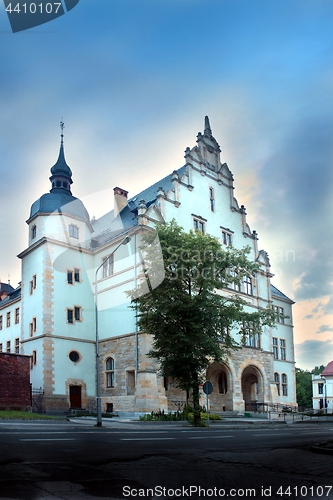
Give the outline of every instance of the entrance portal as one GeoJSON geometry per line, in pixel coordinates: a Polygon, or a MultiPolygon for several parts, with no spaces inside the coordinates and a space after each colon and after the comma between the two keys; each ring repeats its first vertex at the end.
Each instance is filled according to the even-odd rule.
{"type": "Polygon", "coordinates": [[[69,388],[70,408],[73,409],[81,409],[82,407],[81,392],[82,386],[70,385],[69,388]]]}
{"type": "Polygon", "coordinates": [[[262,405],[263,401],[263,385],[261,372],[254,366],[247,366],[243,372],[242,377],[242,388],[243,398],[245,405],[245,411],[263,411],[262,405]]]}

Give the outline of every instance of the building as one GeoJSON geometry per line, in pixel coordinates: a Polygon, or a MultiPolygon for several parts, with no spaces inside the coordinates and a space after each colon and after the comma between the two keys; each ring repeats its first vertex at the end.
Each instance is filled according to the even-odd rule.
{"type": "Polygon", "coordinates": [[[31,399],[30,376],[30,356],[26,356],[13,353],[0,353],[0,410],[15,410],[30,411],[32,406],[31,399]]]}
{"type": "Polygon", "coordinates": [[[313,409],[323,411],[327,413],[333,413],[333,361],[330,361],[326,367],[320,375],[312,375],[313,403],[313,409]]]}
{"type": "MultiPolygon", "coordinates": [[[[185,150],[185,165],[130,199],[126,190],[118,187],[114,188],[114,209],[97,220],[91,219],[82,202],[71,194],[72,172],[65,159],[62,133],[58,160],[51,169],[51,190],[32,204],[28,221],[28,246],[18,256],[22,262],[22,278],[20,288],[10,292],[10,300],[0,303],[1,337],[3,346],[18,347],[20,353],[30,355],[32,360],[31,379],[33,387],[43,391],[43,404],[46,411],[80,408],[92,409],[96,407],[95,345],[95,297],[98,311],[99,352],[98,357],[103,411],[148,411],[162,409],[176,410],[174,401],[184,401],[187,396],[157,374],[157,364],[146,356],[152,342],[148,335],[138,330],[126,291],[135,289],[142,276],[142,254],[139,249],[142,233],[153,230],[156,222],[176,220],[186,230],[203,231],[218,237],[223,246],[251,247],[251,258],[260,263],[260,271],[254,279],[246,279],[242,286],[231,292],[240,294],[247,302],[247,307],[252,310],[272,305],[277,313],[277,329],[265,328],[263,334],[234,352],[226,364],[212,364],[206,376],[213,384],[214,390],[211,396],[211,408],[215,411],[238,411],[262,409],[267,405],[296,405],[295,367],[291,300],[271,284],[272,273],[267,252],[258,249],[258,236],[248,225],[245,207],[239,205],[234,196],[234,179],[228,165],[220,160],[220,147],[212,133],[209,121],[206,116],[204,133],[198,133],[196,146],[185,150]]],[[[160,281],[164,278],[156,244],[156,266],[160,265],[160,281]]]]}

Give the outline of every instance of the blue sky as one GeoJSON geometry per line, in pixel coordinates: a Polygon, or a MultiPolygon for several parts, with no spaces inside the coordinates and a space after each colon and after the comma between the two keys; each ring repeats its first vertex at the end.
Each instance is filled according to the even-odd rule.
{"type": "Polygon", "coordinates": [[[204,115],[209,115],[213,133],[222,148],[222,160],[227,162],[235,177],[236,197],[247,209],[249,225],[259,233],[259,246],[268,251],[275,275],[274,284],[297,302],[294,308],[295,335],[297,366],[310,369],[333,359],[333,231],[332,227],[333,189],[333,2],[329,0],[80,0],[79,4],[64,16],[34,29],[12,34],[4,6],[0,3],[0,174],[1,196],[0,241],[1,245],[0,278],[6,282],[9,272],[14,286],[20,278],[20,263],[15,256],[27,246],[27,220],[31,203],[49,189],[49,169],[56,161],[59,143],[59,121],[64,117],[66,158],[73,171],[73,194],[85,202],[92,217],[112,208],[112,195],[104,196],[111,204],[98,207],[91,194],[119,185],[128,190],[131,196],[183,165],[184,149],[195,145],[196,133],[203,130],[204,115]]]}

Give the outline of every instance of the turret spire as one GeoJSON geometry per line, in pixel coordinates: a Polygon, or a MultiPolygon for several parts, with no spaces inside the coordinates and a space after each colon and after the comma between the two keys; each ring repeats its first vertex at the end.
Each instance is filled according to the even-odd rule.
{"type": "Polygon", "coordinates": [[[62,118],[60,123],[61,133],[61,137],[59,154],[58,159],[55,165],[51,169],[51,175],[50,179],[52,186],[51,192],[56,189],[61,189],[65,190],[71,194],[70,187],[72,183],[72,172],[70,168],[67,164],[65,159],[64,148],[64,136],[63,131],[65,127],[64,123],[62,118]]]}

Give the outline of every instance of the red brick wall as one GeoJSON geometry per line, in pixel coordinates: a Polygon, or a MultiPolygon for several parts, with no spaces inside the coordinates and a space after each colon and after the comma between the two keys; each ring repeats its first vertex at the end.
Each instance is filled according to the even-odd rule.
{"type": "Polygon", "coordinates": [[[31,404],[30,393],[30,356],[25,356],[16,354],[4,353],[0,353],[0,409],[30,409],[31,404]]]}

